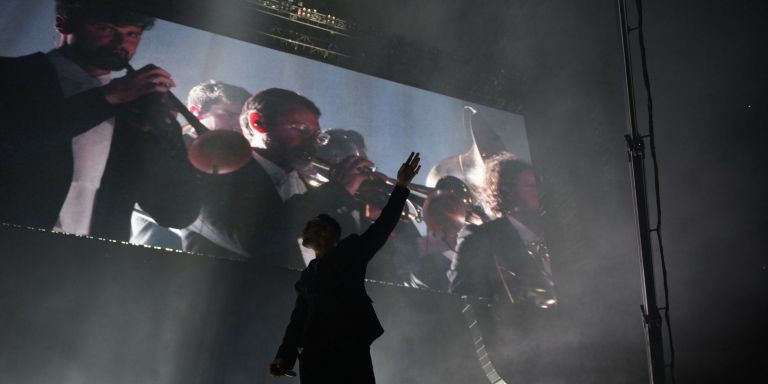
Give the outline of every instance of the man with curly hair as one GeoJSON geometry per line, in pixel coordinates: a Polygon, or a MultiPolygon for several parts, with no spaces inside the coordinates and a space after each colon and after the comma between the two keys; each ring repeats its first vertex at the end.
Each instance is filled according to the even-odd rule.
{"type": "Polygon", "coordinates": [[[478,226],[470,226],[459,249],[455,265],[455,277],[451,285],[451,291],[460,293],[492,298],[504,302],[528,304],[546,308],[557,304],[552,277],[548,252],[535,228],[541,205],[534,171],[530,164],[517,160],[511,153],[505,152],[492,157],[487,164],[487,200],[496,219],[478,226]]]}

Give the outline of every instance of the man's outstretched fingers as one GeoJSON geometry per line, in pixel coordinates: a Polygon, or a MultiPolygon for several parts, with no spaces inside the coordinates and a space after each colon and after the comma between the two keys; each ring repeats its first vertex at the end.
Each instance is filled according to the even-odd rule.
{"type": "Polygon", "coordinates": [[[410,164],[410,162],[411,162],[413,158],[415,153],[413,152],[411,152],[408,158],[405,163],[406,164],[410,164]]]}

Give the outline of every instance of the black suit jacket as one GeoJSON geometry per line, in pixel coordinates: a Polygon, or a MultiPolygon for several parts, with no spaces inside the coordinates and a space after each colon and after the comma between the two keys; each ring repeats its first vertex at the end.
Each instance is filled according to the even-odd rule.
{"type": "Polygon", "coordinates": [[[277,356],[285,361],[285,367],[289,369],[295,364],[299,348],[310,348],[331,345],[369,345],[384,332],[364,286],[366,267],[375,254],[384,244],[398,222],[409,193],[407,188],[395,187],[379,218],[361,235],[351,235],[345,238],[330,252],[321,258],[312,261],[303,272],[296,286],[298,297],[277,356]]]}
{"type": "Polygon", "coordinates": [[[95,198],[91,230],[91,235],[127,241],[130,233],[130,216],[134,205],[137,201],[161,226],[182,227],[191,223],[197,212],[198,200],[193,195],[194,173],[186,158],[179,133],[159,136],[150,132],[134,129],[124,114],[125,109],[108,104],[100,88],[94,88],[69,97],[64,97],[57,74],[43,52],[17,58],[0,58],[0,126],[0,221],[49,229],[56,224],[60,210],[69,190],[73,172],[72,138],[112,117],[116,119],[110,151],[100,188],[95,198]],[[186,199],[179,198],[186,193],[186,199]]]}
{"type": "MultiPolygon", "coordinates": [[[[270,177],[255,159],[251,159],[243,168],[233,173],[222,175],[203,175],[200,186],[201,206],[199,216],[193,224],[184,230],[182,238],[184,250],[222,256],[231,256],[237,258],[250,257],[256,254],[263,255],[271,254],[270,247],[278,247],[276,238],[282,223],[283,201],[277,192],[270,177]]],[[[291,260],[299,256],[293,254],[291,260]]]]}
{"type": "Polygon", "coordinates": [[[456,275],[450,286],[450,292],[492,298],[505,302],[510,302],[510,296],[515,303],[535,304],[555,294],[554,287],[548,272],[544,268],[541,261],[530,254],[527,247],[514,226],[505,216],[478,226],[471,226],[466,229],[469,233],[460,244],[455,265],[456,275]],[[537,288],[546,289],[547,293],[537,292],[537,288]],[[505,271],[513,272],[513,275],[505,271]],[[505,276],[503,282],[501,276],[505,276]]]}

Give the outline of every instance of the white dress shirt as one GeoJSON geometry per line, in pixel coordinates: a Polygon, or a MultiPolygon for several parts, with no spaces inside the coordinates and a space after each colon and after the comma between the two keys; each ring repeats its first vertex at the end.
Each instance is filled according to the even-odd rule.
{"type": "MultiPolygon", "coordinates": [[[[73,175],[70,188],[60,211],[54,230],[82,235],[90,234],[92,215],[96,193],[98,192],[109,154],[114,127],[114,118],[110,118],[72,139],[73,159],[73,175]]],[[[62,55],[55,49],[46,54],[57,74],[65,97],[69,97],[92,88],[107,84],[111,79],[111,74],[95,77],[88,74],[78,65],[62,55]]]]}
{"type": "Polygon", "coordinates": [[[292,196],[296,194],[302,194],[306,192],[307,188],[303,181],[296,170],[286,173],[282,168],[260,155],[255,151],[253,151],[253,157],[262,167],[267,173],[273,182],[273,184],[283,201],[285,201],[292,196]]]}

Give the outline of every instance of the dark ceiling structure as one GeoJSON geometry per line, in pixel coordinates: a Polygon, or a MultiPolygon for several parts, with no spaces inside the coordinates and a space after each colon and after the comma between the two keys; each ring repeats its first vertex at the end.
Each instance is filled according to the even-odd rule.
{"type": "Polygon", "coordinates": [[[129,8],[167,20],[382,78],[508,111],[519,112],[527,87],[525,70],[510,58],[524,54],[525,29],[509,34],[512,29],[529,24],[521,21],[526,15],[517,11],[526,7],[525,1],[518,1],[512,6],[504,1],[463,2],[430,0],[417,2],[401,0],[383,2],[266,0],[169,1],[128,0],[116,2],[129,8]]]}

